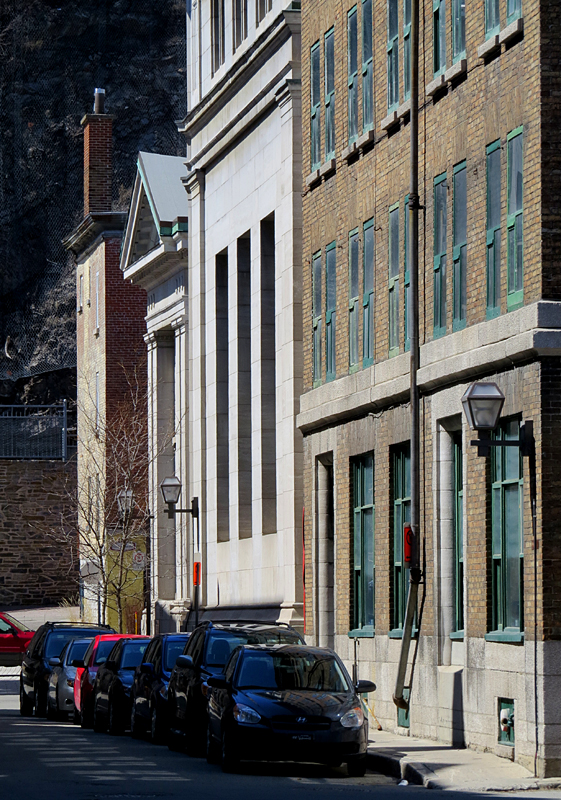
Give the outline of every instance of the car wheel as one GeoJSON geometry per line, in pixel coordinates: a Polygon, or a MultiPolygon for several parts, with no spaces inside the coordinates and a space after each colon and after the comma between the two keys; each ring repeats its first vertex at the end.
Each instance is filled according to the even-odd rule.
{"type": "Polygon", "coordinates": [[[26,694],[23,685],[20,681],[20,716],[32,716],[33,712],[33,704],[26,694]]]}
{"type": "Polygon", "coordinates": [[[221,765],[223,772],[230,773],[236,772],[239,766],[239,758],[237,750],[234,745],[232,733],[225,728],[222,733],[221,752],[221,765]]]}
{"type": "Polygon", "coordinates": [[[132,704],[130,725],[131,733],[132,738],[140,738],[142,731],[142,727],[140,724],[136,711],[135,702],[133,698],[132,704]]]}
{"type": "Polygon", "coordinates": [[[41,691],[40,687],[35,687],[35,697],[34,708],[35,716],[45,718],[47,715],[47,695],[45,690],[41,691]]]}
{"type": "Polygon", "coordinates": [[[120,735],[123,733],[124,729],[122,722],[119,715],[116,701],[114,697],[109,697],[108,722],[108,732],[112,735],[120,735]]]}
{"type": "Polygon", "coordinates": [[[176,728],[177,720],[174,701],[168,701],[168,708],[170,724],[167,733],[167,743],[169,751],[178,752],[183,752],[185,749],[185,742],[184,738],[176,728]]]}
{"type": "Polygon", "coordinates": [[[158,713],[157,703],[154,699],[151,709],[150,737],[153,744],[162,744],[165,738],[166,730],[162,720],[163,712],[158,713]]]}
{"type": "Polygon", "coordinates": [[[72,722],[75,726],[81,724],[81,715],[75,707],[74,710],[71,714],[72,722]]]}
{"type": "Polygon", "coordinates": [[[98,703],[94,698],[93,713],[93,725],[92,725],[94,732],[105,732],[107,727],[105,722],[102,717],[98,709],[98,703]]]}
{"type": "Polygon", "coordinates": [[[356,758],[348,761],[347,765],[348,777],[364,777],[366,770],[367,766],[366,757],[362,757],[356,758]]]}
{"type": "Polygon", "coordinates": [[[93,712],[86,703],[82,701],[82,706],[79,713],[80,719],[80,726],[85,729],[92,727],[93,723],[93,712]]]}
{"type": "Polygon", "coordinates": [[[210,730],[210,726],[207,726],[206,754],[207,763],[212,764],[218,764],[220,761],[220,753],[218,744],[212,735],[210,730]]]}

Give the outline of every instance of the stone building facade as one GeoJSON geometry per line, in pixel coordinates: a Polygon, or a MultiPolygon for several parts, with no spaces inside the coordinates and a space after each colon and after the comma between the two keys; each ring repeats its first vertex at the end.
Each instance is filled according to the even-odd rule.
{"type": "Polygon", "coordinates": [[[231,2],[203,0],[187,12],[187,67],[188,114],[179,127],[186,137],[188,174],[184,182],[189,196],[189,239],[188,316],[189,494],[200,499],[200,554],[203,566],[202,603],[208,613],[283,621],[302,626],[302,437],[295,424],[301,387],[301,181],[300,4],[277,0],[231,2]]]}
{"type": "Polygon", "coordinates": [[[303,168],[303,392],[297,424],[304,437],[304,478],[307,639],[335,647],[351,663],[357,641],[359,673],[377,682],[376,713],[384,727],[444,741],[492,750],[544,775],[560,774],[561,760],[558,704],[561,603],[557,589],[559,401],[557,397],[561,328],[559,281],[560,191],[557,173],[559,154],[560,23],[550,0],[478,0],[470,4],[421,2],[420,26],[419,163],[420,202],[419,241],[421,440],[421,517],[423,582],[407,679],[410,713],[398,712],[392,701],[401,645],[408,576],[403,559],[403,527],[410,510],[409,306],[408,219],[410,112],[410,3],[393,0],[323,1],[302,8],[303,168]],[[497,436],[517,440],[522,421],[533,420],[537,455],[537,546],[532,533],[527,459],[515,448],[499,447],[491,458],[479,458],[462,412],[461,396],[473,380],[494,380],[507,396],[497,436]]]}

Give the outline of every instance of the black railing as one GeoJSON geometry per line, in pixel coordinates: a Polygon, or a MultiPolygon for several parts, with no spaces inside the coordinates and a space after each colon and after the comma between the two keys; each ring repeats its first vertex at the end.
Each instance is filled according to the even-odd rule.
{"type": "Polygon", "coordinates": [[[22,460],[27,459],[48,460],[57,459],[66,460],[68,456],[67,437],[67,407],[65,400],[61,406],[18,406],[0,405],[0,459],[22,460]]]}

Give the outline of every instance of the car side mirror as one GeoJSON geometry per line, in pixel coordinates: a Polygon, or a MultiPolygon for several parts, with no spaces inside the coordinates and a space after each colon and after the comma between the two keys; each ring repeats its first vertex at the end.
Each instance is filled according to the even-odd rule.
{"type": "Polygon", "coordinates": [[[71,662],[71,666],[77,668],[83,668],[85,665],[83,660],[81,659],[75,659],[71,662]]]}
{"type": "Polygon", "coordinates": [[[367,680],[359,680],[356,685],[355,689],[358,694],[366,694],[372,692],[376,690],[376,684],[371,681],[367,680]]]}
{"type": "Polygon", "coordinates": [[[223,677],[216,676],[212,676],[207,679],[206,683],[207,683],[209,687],[217,689],[227,689],[230,685],[228,681],[223,677]]]}
{"type": "Polygon", "coordinates": [[[58,666],[61,664],[61,659],[58,657],[52,657],[48,659],[48,664],[53,667],[58,666]]]}
{"type": "Polygon", "coordinates": [[[182,668],[194,668],[194,663],[192,657],[189,655],[179,655],[176,661],[176,666],[182,668]]]}
{"type": "Polygon", "coordinates": [[[149,675],[153,675],[154,673],[154,665],[149,662],[145,662],[140,665],[140,671],[142,674],[149,675]]]}

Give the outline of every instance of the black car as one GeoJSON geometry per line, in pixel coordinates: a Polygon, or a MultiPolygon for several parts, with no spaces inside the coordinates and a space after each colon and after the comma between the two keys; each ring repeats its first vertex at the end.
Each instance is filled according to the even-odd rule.
{"type": "Polygon", "coordinates": [[[233,771],[240,760],[270,760],[315,761],[336,767],[346,761],[349,776],[363,776],[366,769],[366,755],[368,740],[368,725],[358,694],[376,690],[371,681],[360,681],[355,688],[340,658],[330,649],[293,645],[272,646],[244,646],[237,648],[230,659],[223,675],[209,678],[207,758],[211,763],[220,760],[225,771],[233,771]]]}
{"type": "Polygon", "coordinates": [[[150,637],[139,636],[117,640],[105,663],[100,666],[97,672],[93,689],[93,729],[97,732],[102,732],[108,730],[112,734],[121,734],[129,725],[131,714],[131,690],[135,671],[144,658],[144,654],[150,641],[150,637]]]}
{"type": "Polygon", "coordinates": [[[60,656],[62,651],[70,639],[92,637],[102,633],[114,633],[113,629],[108,626],[83,623],[61,622],[46,622],[38,628],[23,658],[20,680],[20,712],[22,716],[31,716],[35,710],[35,715],[45,717],[47,712],[47,695],[49,679],[52,667],[49,663],[49,659],[60,656]]]}
{"type": "Polygon", "coordinates": [[[241,644],[303,644],[304,640],[297,631],[284,624],[242,623],[218,623],[206,622],[197,627],[190,638],[183,655],[178,658],[170,679],[168,691],[168,716],[169,722],[168,745],[173,751],[185,747],[199,749],[205,747],[207,724],[207,679],[222,672],[233,650],[241,644]]]}
{"type": "Polygon", "coordinates": [[[189,637],[190,633],[171,633],[157,635],[150,643],[144,655],[144,660],[135,671],[131,695],[131,732],[134,738],[148,729],[153,743],[161,743],[167,734],[167,696],[170,677],[177,658],[183,653],[189,637]]]}

